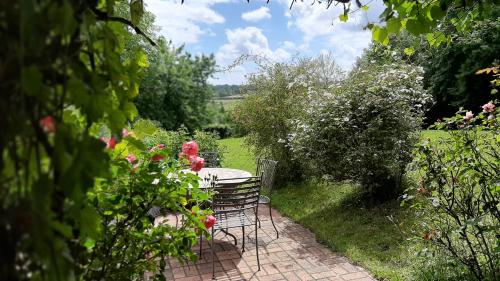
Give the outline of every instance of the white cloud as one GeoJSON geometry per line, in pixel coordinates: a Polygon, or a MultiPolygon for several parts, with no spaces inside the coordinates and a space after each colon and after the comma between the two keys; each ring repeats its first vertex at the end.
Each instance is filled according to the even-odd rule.
{"type": "MultiPolygon", "coordinates": [[[[363,29],[368,22],[378,22],[378,17],[384,8],[382,0],[376,0],[368,4],[369,10],[366,12],[359,10],[356,12],[349,14],[349,18],[346,23],[339,21],[339,15],[343,13],[343,9],[342,5],[332,6],[327,10],[325,3],[316,3],[312,5],[306,1],[304,2],[296,2],[291,10],[288,9],[290,4],[288,0],[280,0],[279,2],[283,5],[288,22],[287,24],[289,28],[297,28],[303,33],[302,42],[298,49],[305,50],[319,43],[333,53],[337,63],[345,69],[350,69],[359,55],[361,55],[363,49],[367,47],[371,41],[371,32],[363,29]]],[[[357,10],[357,6],[353,6],[352,10],[357,10]]],[[[368,2],[361,0],[362,4],[368,2]]]]}
{"type": "MultiPolygon", "coordinates": [[[[221,46],[215,56],[218,65],[222,68],[233,63],[239,58],[246,55],[260,59],[270,61],[285,61],[291,58],[291,54],[286,50],[294,43],[283,44],[283,46],[273,50],[269,47],[269,43],[267,37],[263,34],[261,29],[256,27],[251,26],[244,28],[238,28],[230,30],[226,30],[227,43],[221,46]]],[[[221,78],[212,82],[219,84],[228,83],[242,83],[245,79],[245,75],[254,69],[254,67],[251,60],[236,67],[236,68],[217,76],[221,78]]]]}
{"type": "Polygon", "coordinates": [[[172,40],[175,44],[194,43],[198,42],[200,37],[206,34],[210,34],[210,29],[206,28],[205,25],[221,24],[225,22],[225,18],[214,10],[211,6],[217,3],[223,3],[230,0],[214,0],[192,1],[185,1],[183,5],[179,0],[145,0],[147,10],[153,13],[156,17],[155,22],[161,29],[160,33],[165,36],[168,40],[172,40]]]}
{"type": "Polygon", "coordinates": [[[271,18],[271,16],[270,11],[268,7],[260,7],[260,8],[249,12],[243,13],[241,17],[244,20],[252,22],[257,22],[261,20],[271,18]]]}

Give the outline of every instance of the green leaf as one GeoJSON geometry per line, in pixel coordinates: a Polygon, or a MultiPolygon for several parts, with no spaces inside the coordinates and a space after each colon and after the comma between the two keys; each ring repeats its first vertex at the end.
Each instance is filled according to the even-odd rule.
{"type": "Polygon", "coordinates": [[[387,29],[376,26],[372,29],[372,39],[381,43],[386,46],[389,42],[387,29]]]}
{"type": "Polygon", "coordinates": [[[400,20],[396,18],[392,18],[387,21],[387,31],[390,33],[398,33],[400,30],[402,25],[401,24],[400,20]]]}
{"type": "Polygon", "coordinates": [[[445,16],[445,12],[437,5],[434,5],[430,10],[430,14],[433,20],[435,21],[440,19],[444,17],[445,16]]]}
{"type": "Polygon", "coordinates": [[[131,20],[134,25],[138,25],[142,17],[144,12],[143,5],[143,1],[141,0],[131,0],[130,4],[130,8],[131,20]]]}
{"type": "Polygon", "coordinates": [[[140,51],[136,53],[136,57],[138,66],[145,68],[146,67],[149,65],[148,61],[147,56],[144,52],[140,51]]]}
{"type": "Polygon", "coordinates": [[[409,56],[413,55],[415,51],[412,47],[408,47],[410,48],[405,48],[404,51],[405,54],[409,56]]]}
{"type": "Polygon", "coordinates": [[[91,238],[87,237],[84,243],[83,242],[83,246],[90,250],[91,249],[95,246],[95,240],[94,240],[91,238]]]}
{"type": "Polygon", "coordinates": [[[348,14],[344,14],[346,13],[339,15],[339,20],[342,22],[346,22],[348,19],[348,14]]]}
{"type": "Polygon", "coordinates": [[[408,31],[409,32],[414,35],[419,35],[425,33],[427,30],[425,23],[424,23],[417,19],[409,19],[406,23],[406,28],[408,31]]]}
{"type": "Polygon", "coordinates": [[[29,66],[31,67],[24,68],[22,69],[21,74],[21,78],[22,86],[24,90],[28,95],[35,96],[39,95],[43,85],[42,84],[42,76],[39,70],[34,66],[29,66]]]}

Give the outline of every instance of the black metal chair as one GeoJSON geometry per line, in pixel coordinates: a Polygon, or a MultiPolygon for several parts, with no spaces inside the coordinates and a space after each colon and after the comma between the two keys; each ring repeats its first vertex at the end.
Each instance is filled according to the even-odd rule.
{"type": "Polygon", "coordinates": [[[200,155],[200,157],[204,158],[204,167],[211,168],[216,168],[221,167],[221,165],[219,155],[217,152],[201,152],[200,155]]]}
{"type": "Polygon", "coordinates": [[[254,177],[233,179],[219,179],[214,183],[213,188],[214,194],[212,198],[212,208],[217,223],[211,228],[211,242],[213,278],[215,277],[214,238],[215,231],[226,231],[232,228],[241,228],[243,233],[242,237],[242,252],[245,252],[245,226],[255,226],[255,240],[258,268],[260,272],[260,264],[258,246],[258,235],[257,218],[259,201],[261,186],[261,176],[254,177]],[[234,184],[234,180],[244,180],[234,184]]]}
{"type": "MultiPolygon", "coordinates": [[[[273,160],[265,159],[260,159],[260,157],[257,161],[257,166],[256,175],[262,177],[262,189],[267,191],[268,194],[271,195],[272,190],[273,186],[278,162],[273,160]]],[[[278,239],[279,237],[279,233],[276,227],[272,216],[271,207],[271,200],[270,196],[263,195],[260,195],[259,204],[264,204],[268,205],[269,209],[269,215],[273,226],[276,232],[278,239]]],[[[259,228],[261,227],[260,218],[259,221],[259,228]]]]}

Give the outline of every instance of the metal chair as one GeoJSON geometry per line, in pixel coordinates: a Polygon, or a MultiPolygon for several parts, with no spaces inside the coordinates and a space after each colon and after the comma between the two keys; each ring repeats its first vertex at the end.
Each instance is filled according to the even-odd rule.
{"type": "MultiPolygon", "coordinates": [[[[262,177],[262,189],[268,191],[266,192],[270,195],[273,187],[275,176],[277,166],[278,162],[273,160],[265,159],[260,159],[260,157],[257,161],[257,166],[256,175],[262,177]]],[[[269,209],[269,215],[273,226],[276,232],[278,239],[279,237],[279,233],[276,227],[272,216],[271,207],[271,200],[270,196],[260,195],[259,204],[264,204],[268,205],[269,209]]],[[[259,221],[259,228],[261,227],[260,218],[259,221]]]]}
{"type": "Polygon", "coordinates": [[[260,264],[258,246],[257,216],[261,184],[261,176],[256,177],[242,178],[236,179],[245,181],[234,183],[235,178],[229,179],[219,179],[214,183],[213,188],[214,194],[212,198],[212,208],[217,223],[211,228],[211,243],[213,278],[215,278],[214,239],[214,234],[216,230],[225,231],[232,228],[241,228],[243,233],[242,237],[242,252],[245,252],[245,226],[255,226],[255,241],[258,266],[260,272],[260,264]]]}
{"type": "Polygon", "coordinates": [[[221,167],[219,156],[220,155],[216,152],[201,152],[200,155],[200,157],[204,158],[204,167],[211,168],[216,168],[221,167]]]}

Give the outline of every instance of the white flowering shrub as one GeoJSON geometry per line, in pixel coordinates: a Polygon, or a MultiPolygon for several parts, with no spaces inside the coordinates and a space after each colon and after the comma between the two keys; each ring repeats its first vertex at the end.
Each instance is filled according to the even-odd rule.
{"type": "Polygon", "coordinates": [[[431,103],[431,97],[424,92],[422,85],[422,70],[408,65],[390,65],[383,67],[372,67],[352,72],[335,94],[323,94],[321,98],[307,109],[305,117],[295,120],[294,125],[296,131],[288,135],[288,141],[295,158],[305,160],[310,172],[319,176],[328,175],[340,180],[352,180],[360,183],[375,199],[387,199],[399,194],[403,174],[407,165],[411,159],[411,151],[417,140],[423,112],[431,103]]]}

